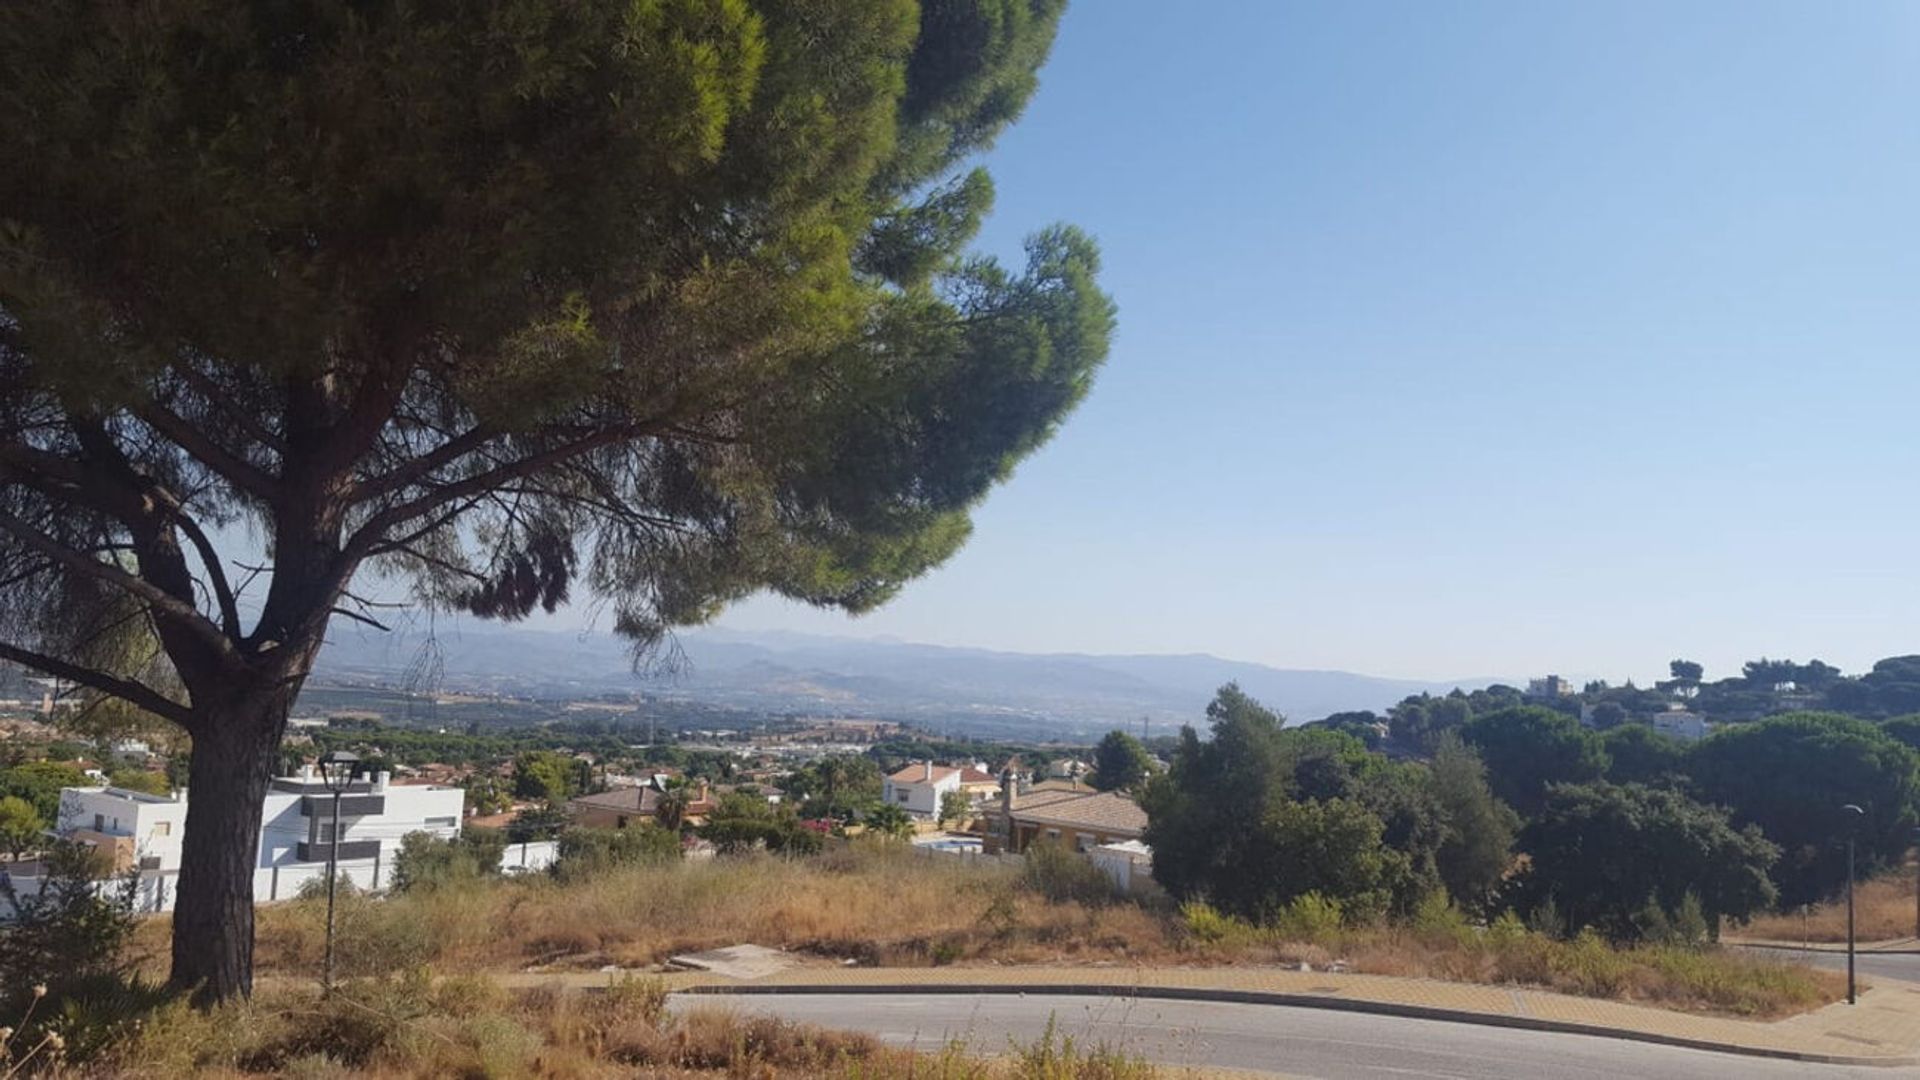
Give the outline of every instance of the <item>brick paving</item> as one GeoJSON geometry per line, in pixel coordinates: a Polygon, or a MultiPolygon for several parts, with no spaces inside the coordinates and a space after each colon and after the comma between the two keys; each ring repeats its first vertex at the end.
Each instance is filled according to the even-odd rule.
{"type": "MultiPolygon", "coordinates": [[[[1509,1026],[1567,1030],[1703,1048],[1853,1064],[1906,1065],[1920,1063],[1920,985],[1881,978],[1863,992],[1857,1005],[1837,1004],[1779,1021],[1758,1021],[1684,1013],[1661,1008],[1526,989],[1385,976],[1307,972],[1275,968],[1135,968],[1109,967],[794,968],[755,980],[733,980],[691,971],[663,976],[673,991],[757,993],[810,988],[817,992],[901,991],[1064,992],[1129,989],[1172,996],[1258,1001],[1418,1016],[1509,1026]]],[[[560,984],[583,988],[604,986],[615,976],[607,973],[519,974],[500,978],[509,987],[560,984]]]]}

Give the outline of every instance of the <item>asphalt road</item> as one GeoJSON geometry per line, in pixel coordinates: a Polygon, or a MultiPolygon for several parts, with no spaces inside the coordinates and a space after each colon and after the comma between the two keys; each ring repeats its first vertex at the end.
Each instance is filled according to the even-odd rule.
{"type": "MultiPolygon", "coordinates": [[[[1862,951],[1857,954],[1857,970],[1860,976],[1874,976],[1920,983],[1920,953],[1877,953],[1862,951]]],[[[1817,950],[1792,950],[1768,948],[1746,948],[1748,952],[1761,957],[1844,971],[1846,967],[1845,952],[1836,953],[1817,950]]]]}
{"type": "Polygon", "coordinates": [[[1168,1064],[1254,1070],[1301,1077],[1405,1079],[1410,1076],[1514,1080],[1607,1080],[1644,1077],[1755,1080],[1790,1077],[1817,1080],[1892,1080],[1901,1070],[1835,1067],[1683,1049],[1618,1040],[1292,1007],[1045,995],[834,995],[677,997],[678,1007],[716,1006],[772,1014],[825,1027],[872,1032],[892,1044],[937,1050],[956,1037],[981,1054],[1005,1053],[1011,1041],[1032,1042],[1054,1016],[1059,1031],[1086,1045],[1099,1042],[1121,1045],[1133,1055],[1168,1064]]]}

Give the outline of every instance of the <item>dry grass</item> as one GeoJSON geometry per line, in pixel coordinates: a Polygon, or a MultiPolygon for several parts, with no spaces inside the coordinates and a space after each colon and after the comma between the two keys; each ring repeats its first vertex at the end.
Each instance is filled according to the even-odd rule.
{"type": "MultiPolygon", "coordinates": [[[[338,914],[341,971],[371,976],[426,962],[443,971],[592,970],[605,966],[646,967],[679,953],[750,941],[828,960],[879,966],[923,966],[991,959],[1011,963],[1172,962],[1182,955],[1163,917],[1133,904],[1051,903],[1020,886],[1016,868],[913,855],[898,844],[853,845],[802,861],[763,856],[623,868],[592,879],[564,884],[545,878],[505,881],[492,888],[448,890],[381,901],[344,897],[338,914]]],[[[323,947],[324,906],[311,901],[262,907],[255,956],[263,974],[317,974],[323,947]]],[[[144,930],[157,956],[167,929],[163,921],[144,930]]]]}
{"type": "MultiPolygon", "coordinates": [[[[1855,889],[1856,933],[1860,941],[1878,941],[1914,937],[1916,915],[1915,878],[1913,868],[1860,883],[1855,889]]],[[[1843,942],[1846,938],[1846,912],[1842,897],[1834,902],[1812,906],[1804,915],[1799,910],[1755,919],[1740,931],[1740,936],[1766,940],[1829,942],[1843,942]]]]}
{"type": "Polygon", "coordinates": [[[594,1077],[730,1078],[841,1077],[880,1080],[1153,1080],[1172,1074],[1101,1047],[1085,1048],[1052,1031],[1041,1041],[989,1059],[957,1043],[930,1055],[886,1046],[875,1038],[704,1005],[670,1014],[658,981],[625,979],[598,993],[540,990],[512,997],[482,977],[433,978],[419,974],[346,984],[331,999],[285,992],[201,1015],[177,1003],[150,1017],[138,1033],[89,1066],[89,1074],[136,1078],[279,1076],[299,1078],[594,1077]]]}
{"type": "MultiPolygon", "coordinates": [[[[1407,925],[1343,928],[1337,914],[1263,928],[1157,905],[1047,900],[1022,883],[1015,867],[913,855],[896,845],[855,845],[802,861],[757,857],[626,868],[567,885],[544,879],[375,900],[354,896],[340,909],[339,964],[346,976],[375,976],[422,965],[453,973],[648,967],[675,954],[745,942],[784,948],[821,962],[897,967],[980,964],[1323,965],[1342,959],[1350,971],[1491,984],[1523,985],[1695,1011],[1777,1017],[1835,1001],[1842,984],[1829,974],[1709,949],[1612,949],[1596,941],[1567,943],[1474,929],[1449,908],[1407,925]]],[[[261,909],[256,959],[263,975],[316,975],[322,953],[324,905],[300,901],[261,909]]],[[[163,921],[144,928],[152,955],[165,956],[163,921]]]]}

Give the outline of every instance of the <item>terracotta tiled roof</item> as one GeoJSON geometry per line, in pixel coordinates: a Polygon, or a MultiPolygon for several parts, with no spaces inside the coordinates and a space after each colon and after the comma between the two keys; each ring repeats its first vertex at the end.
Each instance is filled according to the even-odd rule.
{"type": "MultiPolygon", "coordinates": [[[[922,762],[911,763],[888,778],[897,783],[924,783],[928,781],[926,764],[922,762]]],[[[932,781],[942,780],[960,770],[947,766],[933,766],[932,771],[932,781]]]]}
{"type": "Polygon", "coordinates": [[[1147,826],[1147,815],[1131,798],[1116,792],[1080,794],[1047,792],[1027,796],[1016,802],[1011,815],[1016,822],[1100,832],[1110,836],[1139,836],[1147,826]],[[1051,797],[1065,794],[1065,798],[1051,797]]]}
{"type": "Polygon", "coordinates": [[[570,807],[600,809],[632,813],[651,814],[656,812],[661,792],[651,787],[615,788],[603,793],[576,797],[568,801],[570,807]]]}
{"type": "Polygon", "coordinates": [[[960,780],[962,784],[973,784],[998,783],[998,778],[993,775],[969,766],[961,770],[960,780]]]}

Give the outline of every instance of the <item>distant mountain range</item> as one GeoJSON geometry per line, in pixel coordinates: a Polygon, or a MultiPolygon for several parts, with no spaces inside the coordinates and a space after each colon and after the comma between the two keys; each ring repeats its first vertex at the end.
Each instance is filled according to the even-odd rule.
{"type": "Polygon", "coordinates": [[[495,693],[555,701],[628,692],[755,712],[865,715],[960,729],[1005,731],[1029,726],[1083,733],[1147,717],[1156,722],[1200,722],[1214,692],[1229,680],[1296,722],[1354,709],[1381,710],[1409,694],[1485,686],[1494,679],[1424,682],[1333,671],[1284,669],[1204,655],[1029,654],[868,639],[701,629],[677,636],[683,662],[671,673],[635,673],[624,642],[609,634],[542,631],[463,620],[430,636],[418,628],[390,633],[337,628],[319,659],[314,684],[372,684],[456,693],[495,693]]]}

